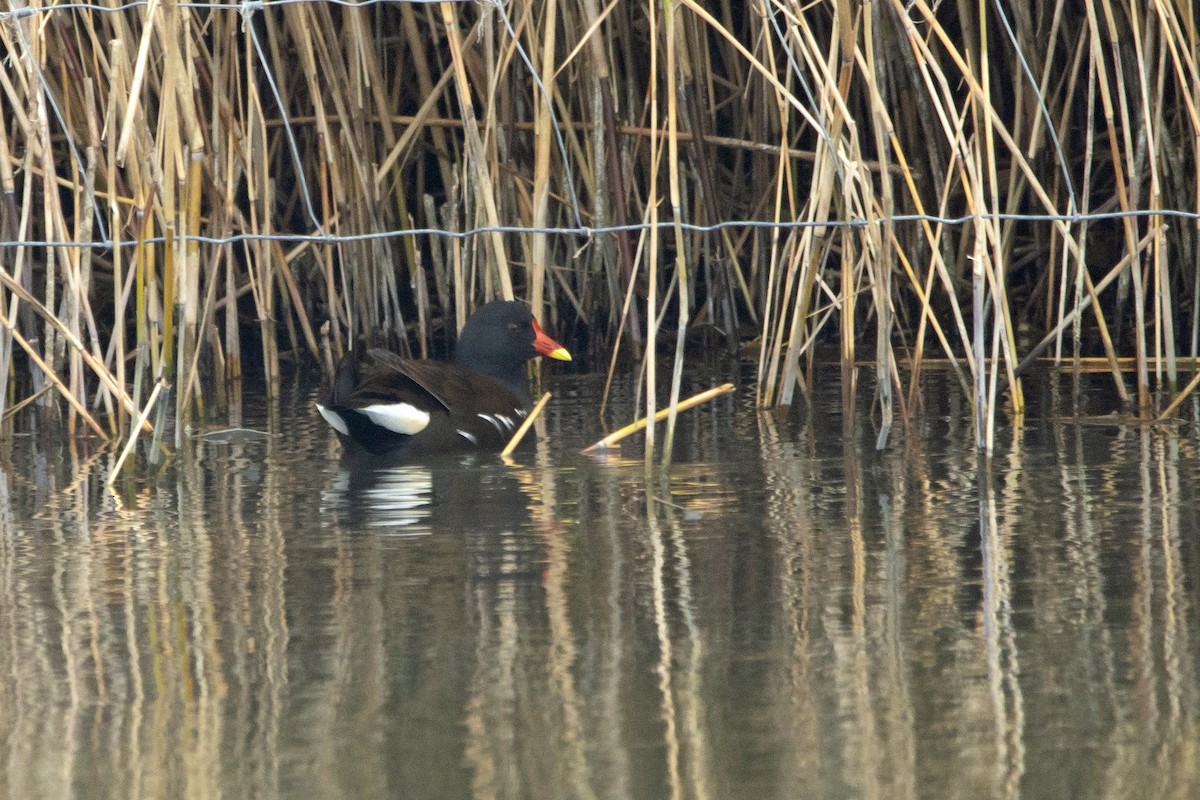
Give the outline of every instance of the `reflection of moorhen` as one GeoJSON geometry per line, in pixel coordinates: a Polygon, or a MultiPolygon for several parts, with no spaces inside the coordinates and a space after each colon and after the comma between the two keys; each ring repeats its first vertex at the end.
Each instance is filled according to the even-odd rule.
{"type": "Polygon", "coordinates": [[[465,541],[479,562],[475,570],[483,575],[497,572],[497,549],[511,548],[512,535],[529,527],[531,501],[514,469],[488,459],[481,463],[472,455],[434,456],[413,464],[388,457],[379,458],[351,452],[344,455],[330,485],[322,493],[321,514],[349,529],[371,530],[404,537],[436,536],[440,542],[465,541]],[[487,514],[480,514],[479,508],[487,508],[487,514]]]}
{"type": "Polygon", "coordinates": [[[348,454],[341,462],[340,468],[331,485],[322,492],[321,513],[351,528],[385,529],[393,535],[422,536],[430,534],[433,505],[433,474],[428,464],[404,463],[391,465],[373,458],[352,457],[348,454]]]}
{"type": "Polygon", "coordinates": [[[339,363],[331,393],[325,403],[316,405],[321,415],[343,437],[376,454],[394,454],[402,457],[503,448],[528,411],[531,402],[523,370],[525,362],[540,354],[561,360],[571,360],[568,351],[543,332],[527,307],[520,303],[499,301],[483,304],[468,320],[461,333],[453,363],[404,359],[386,350],[372,349],[363,354],[351,352],[339,363]]]}

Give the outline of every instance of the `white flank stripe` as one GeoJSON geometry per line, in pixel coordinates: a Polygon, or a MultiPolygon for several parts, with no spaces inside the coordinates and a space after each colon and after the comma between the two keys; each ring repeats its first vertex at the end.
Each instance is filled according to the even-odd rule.
{"type": "Polygon", "coordinates": [[[345,436],[349,435],[348,428],[343,418],[337,412],[331,411],[320,404],[316,404],[316,408],[327,423],[339,433],[345,436]]]}
{"type": "Polygon", "coordinates": [[[497,414],[496,417],[503,425],[507,430],[511,431],[514,427],[514,423],[513,419],[505,415],[497,414]]]}
{"type": "Polygon", "coordinates": [[[476,436],[469,432],[457,428],[457,433],[472,444],[477,444],[477,440],[476,436]]]}
{"type": "Polygon", "coordinates": [[[408,403],[397,403],[393,404],[375,404],[364,407],[358,410],[367,416],[372,423],[398,434],[412,435],[421,431],[429,424],[430,416],[428,412],[423,411],[408,403]]]}

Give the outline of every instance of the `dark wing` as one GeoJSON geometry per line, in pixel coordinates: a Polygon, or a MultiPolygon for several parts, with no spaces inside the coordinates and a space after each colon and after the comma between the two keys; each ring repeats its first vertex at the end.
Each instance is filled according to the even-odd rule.
{"type": "Polygon", "coordinates": [[[430,381],[419,376],[420,370],[413,374],[414,365],[435,363],[408,361],[384,349],[371,349],[353,362],[355,367],[352,374],[348,368],[344,379],[340,365],[338,378],[335,382],[334,404],[353,408],[379,403],[395,403],[404,402],[432,411],[439,410],[449,412],[450,407],[445,398],[445,393],[437,391],[430,381]]]}
{"type": "Polygon", "coordinates": [[[494,414],[498,413],[509,414],[523,405],[519,399],[495,381],[454,364],[431,361],[407,361],[396,359],[403,370],[405,377],[420,387],[453,415],[457,411],[468,410],[472,413],[494,414]]]}
{"type": "Polygon", "coordinates": [[[500,413],[509,414],[522,405],[519,399],[494,381],[451,363],[423,360],[408,360],[384,349],[371,349],[360,357],[348,355],[339,366],[330,403],[331,407],[355,408],[373,404],[405,402],[430,411],[443,411],[452,415],[456,408],[491,414],[500,413]]]}

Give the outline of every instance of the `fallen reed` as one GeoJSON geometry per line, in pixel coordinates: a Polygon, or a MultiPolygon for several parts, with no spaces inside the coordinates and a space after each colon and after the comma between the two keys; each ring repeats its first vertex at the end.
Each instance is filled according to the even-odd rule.
{"type": "Polygon", "coordinates": [[[881,448],[893,423],[917,411],[924,358],[946,358],[976,399],[978,446],[990,451],[998,406],[1022,411],[1023,359],[1043,352],[1062,362],[1105,356],[1117,391],[1146,419],[1178,400],[1179,358],[1200,351],[1200,71],[1196,11],[1189,2],[999,4],[761,0],[651,4],[438,2],[185,4],[165,0],[122,6],[108,0],[90,7],[8,6],[0,32],[7,69],[0,73],[0,412],[34,397],[33,408],[62,408],[71,429],[124,438],[152,388],[163,387],[149,428],[178,447],[199,415],[236,413],[245,369],[253,367],[271,393],[286,362],[328,365],[363,339],[423,355],[439,326],[455,331],[473,304],[495,296],[526,298],[554,329],[586,335],[597,362],[640,368],[651,420],[669,363],[669,408],[676,409],[689,332],[700,325],[757,351],[759,405],[790,405],[811,389],[816,344],[832,341],[853,387],[855,364],[866,357],[875,371],[881,448]],[[1133,357],[1132,387],[1120,359],[1133,357]]]}

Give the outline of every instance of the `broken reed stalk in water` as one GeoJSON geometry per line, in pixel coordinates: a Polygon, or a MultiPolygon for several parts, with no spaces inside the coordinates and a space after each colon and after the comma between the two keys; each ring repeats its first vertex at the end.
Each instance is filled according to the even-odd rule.
{"type": "Polygon", "coordinates": [[[1156,421],[1163,422],[1169,419],[1183,402],[1193,393],[1200,384],[1200,371],[1198,371],[1187,385],[1159,416],[1156,421]]]}
{"type": "Polygon", "coordinates": [[[517,429],[509,442],[500,454],[502,458],[508,458],[520,443],[527,432],[544,408],[551,396],[551,392],[545,392],[523,422],[517,429]]]}
{"type": "Polygon", "coordinates": [[[133,449],[143,426],[147,424],[150,415],[154,409],[160,392],[168,384],[161,378],[156,384],[136,424],[131,431],[130,437],[108,477],[106,486],[111,489],[125,461],[133,449]]]}
{"type": "MultiPolygon", "coordinates": [[[[707,390],[657,412],[654,416],[655,421],[663,421],[672,411],[672,407],[677,411],[684,411],[718,397],[736,391],[733,383],[727,383],[720,386],[707,390]]],[[[650,417],[643,418],[607,436],[581,451],[582,454],[590,454],[608,449],[623,439],[647,427],[650,417]]]]}

